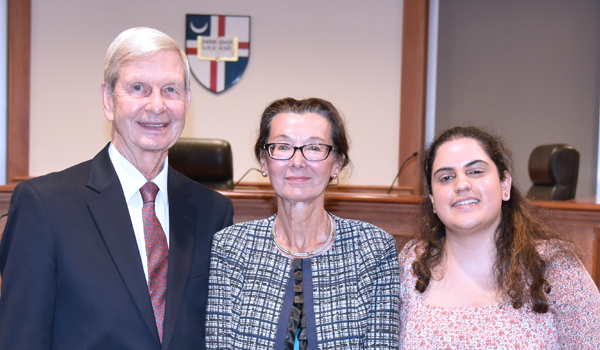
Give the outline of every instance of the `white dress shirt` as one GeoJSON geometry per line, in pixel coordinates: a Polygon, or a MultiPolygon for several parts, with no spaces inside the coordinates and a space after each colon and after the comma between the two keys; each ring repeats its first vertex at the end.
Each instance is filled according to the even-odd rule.
{"type": "MultiPolygon", "coordinates": [[[[111,143],[109,147],[109,155],[123,189],[134,231],[146,279],[148,282],[148,269],[145,240],[144,236],[142,212],[143,200],[139,189],[148,181],[138,169],[125,158],[111,143]]],[[[166,236],[167,244],[169,244],[169,208],[167,187],[168,163],[168,157],[167,157],[160,172],[152,181],[158,186],[159,190],[155,202],[155,209],[156,215],[163,228],[166,236]]]]}

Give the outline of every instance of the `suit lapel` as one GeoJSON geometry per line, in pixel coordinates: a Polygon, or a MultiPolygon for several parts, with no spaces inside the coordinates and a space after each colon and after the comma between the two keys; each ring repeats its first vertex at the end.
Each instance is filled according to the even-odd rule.
{"type": "Polygon", "coordinates": [[[97,191],[98,195],[88,201],[88,207],[116,266],[132,298],[145,322],[158,344],[160,344],[154,316],[138,248],[123,191],[108,154],[108,146],[93,159],[88,186],[97,191]]]}
{"type": "Polygon", "coordinates": [[[188,199],[192,195],[192,191],[186,184],[182,176],[169,168],[168,179],[169,212],[170,220],[169,247],[169,261],[165,318],[162,349],[168,349],[175,327],[186,288],[192,263],[197,225],[198,210],[188,199]]]}

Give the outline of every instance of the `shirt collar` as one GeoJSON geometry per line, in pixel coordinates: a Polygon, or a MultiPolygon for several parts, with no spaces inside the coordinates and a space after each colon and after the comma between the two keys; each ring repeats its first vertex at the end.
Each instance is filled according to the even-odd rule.
{"type": "MultiPolygon", "coordinates": [[[[129,201],[134,195],[138,194],[141,187],[148,181],[135,166],[126,159],[114,146],[111,141],[108,151],[112,163],[123,188],[126,201],[129,201]]],[[[152,180],[159,188],[159,194],[162,193],[163,200],[167,203],[168,193],[167,187],[168,169],[168,155],[163,164],[162,169],[156,177],[152,180]]],[[[159,200],[160,195],[156,197],[159,200]]]]}

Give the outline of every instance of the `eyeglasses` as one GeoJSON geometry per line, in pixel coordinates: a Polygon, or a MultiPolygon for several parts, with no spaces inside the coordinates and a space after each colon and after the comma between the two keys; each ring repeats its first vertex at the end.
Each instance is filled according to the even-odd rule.
{"type": "Polygon", "coordinates": [[[295,146],[285,143],[272,143],[263,145],[263,149],[267,150],[269,157],[275,160],[290,160],[295,154],[296,150],[300,150],[304,158],[309,161],[322,161],[327,158],[332,150],[337,152],[337,148],[334,146],[322,144],[309,144],[301,146],[295,146]]]}

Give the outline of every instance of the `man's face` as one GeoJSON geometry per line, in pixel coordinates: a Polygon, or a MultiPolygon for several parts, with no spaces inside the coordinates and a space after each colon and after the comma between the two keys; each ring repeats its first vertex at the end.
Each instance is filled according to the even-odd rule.
{"type": "Polygon", "coordinates": [[[112,97],[105,82],[102,86],[101,91],[106,119],[113,123],[112,134],[113,143],[119,152],[134,164],[150,156],[163,154],[176,142],[182,131],[185,123],[185,119],[191,96],[190,92],[185,90],[184,68],[180,56],[175,51],[165,50],[156,53],[149,57],[137,59],[126,63],[119,69],[119,75],[112,97]]]}

